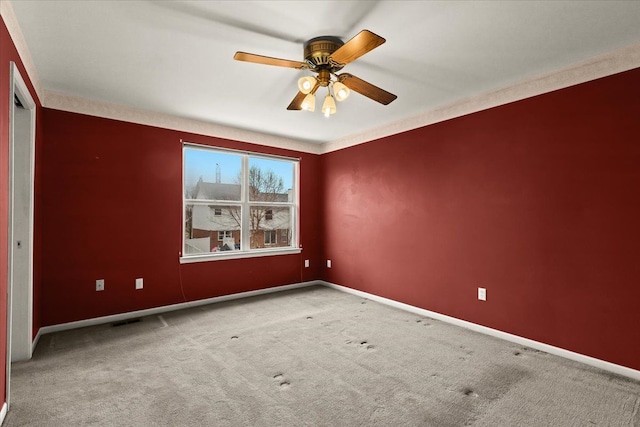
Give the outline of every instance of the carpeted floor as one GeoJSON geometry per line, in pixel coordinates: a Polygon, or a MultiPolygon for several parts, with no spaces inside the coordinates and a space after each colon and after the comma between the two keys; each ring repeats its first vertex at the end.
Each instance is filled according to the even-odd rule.
{"type": "Polygon", "coordinates": [[[597,369],[323,287],[311,287],[147,317],[121,326],[103,325],[41,336],[33,360],[12,365],[12,404],[4,426],[444,426],[640,426],[640,383],[597,369]]]}

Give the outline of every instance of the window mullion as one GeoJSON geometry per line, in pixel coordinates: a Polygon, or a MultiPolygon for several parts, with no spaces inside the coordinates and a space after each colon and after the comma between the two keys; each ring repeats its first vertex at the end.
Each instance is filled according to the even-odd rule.
{"type": "Polygon", "coordinates": [[[299,226],[300,204],[300,196],[299,189],[300,184],[299,180],[300,176],[299,162],[294,162],[294,181],[292,190],[293,192],[291,201],[295,204],[291,209],[292,213],[290,220],[290,225],[291,235],[289,236],[290,242],[298,242],[299,237],[299,226]]]}
{"type": "Polygon", "coordinates": [[[247,252],[250,248],[250,240],[251,226],[250,219],[249,196],[249,159],[247,155],[242,155],[242,210],[241,208],[242,215],[242,240],[241,249],[247,252]]]}
{"type": "Polygon", "coordinates": [[[251,201],[250,204],[254,206],[265,206],[282,207],[286,207],[293,206],[296,204],[292,202],[285,202],[265,201],[251,201]]]}
{"type": "Polygon", "coordinates": [[[195,199],[186,199],[184,204],[195,205],[212,205],[233,206],[237,206],[242,202],[236,201],[223,200],[195,199]]]}

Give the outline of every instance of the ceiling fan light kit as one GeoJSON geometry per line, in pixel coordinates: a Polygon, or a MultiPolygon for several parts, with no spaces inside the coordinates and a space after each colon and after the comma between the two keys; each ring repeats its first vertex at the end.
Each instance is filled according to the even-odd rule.
{"type": "Polygon", "coordinates": [[[349,97],[350,93],[350,92],[349,88],[342,83],[338,81],[338,82],[333,83],[333,89],[336,100],[340,102],[345,100],[349,97]]]}
{"type": "Polygon", "coordinates": [[[306,111],[313,112],[315,111],[315,95],[312,93],[308,93],[303,100],[301,105],[301,109],[306,111]]]}
{"type": "Polygon", "coordinates": [[[304,76],[306,77],[301,77],[298,81],[298,85],[299,91],[305,94],[309,94],[315,86],[317,82],[317,80],[312,76],[304,76]]]}
{"type": "Polygon", "coordinates": [[[328,92],[323,103],[322,112],[327,118],[336,112],[336,100],[340,102],[346,100],[352,90],[382,104],[387,105],[398,97],[348,73],[337,74],[344,66],[384,43],[385,39],[367,30],[363,30],[354,37],[345,43],[337,37],[329,36],[318,37],[311,39],[304,44],[304,62],[269,57],[243,52],[236,52],[234,60],[312,71],[318,76],[303,76],[298,81],[298,93],[286,109],[295,110],[315,111],[315,93],[319,87],[326,87],[328,92]]]}
{"type": "Polygon", "coordinates": [[[336,105],[334,99],[331,94],[332,93],[328,93],[325,98],[324,102],[323,103],[322,111],[326,118],[327,117],[328,117],[336,112],[336,105]]]}
{"type": "MultiPolygon", "coordinates": [[[[350,91],[344,84],[338,81],[329,81],[327,86],[328,92],[323,105],[322,111],[325,116],[328,117],[336,112],[335,100],[341,102],[348,98],[350,91]],[[329,102],[328,98],[332,98],[329,102]],[[331,94],[333,91],[333,97],[331,94]]],[[[314,92],[321,85],[315,77],[311,76],[306,76],[298,79],[298,87],[300,92],[306,95],[300,109],[311,112],[315,111],[315,99],[314,92]]]]}

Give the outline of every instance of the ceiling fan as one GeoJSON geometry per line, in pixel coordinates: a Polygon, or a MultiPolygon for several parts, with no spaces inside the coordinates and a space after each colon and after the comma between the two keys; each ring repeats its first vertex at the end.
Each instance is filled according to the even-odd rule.
{"type": "Polygon", "coordinates": [[[335,100],[342,101],[347,98],[352,90],[384,105],[388,104],[398,97],[349,73],[337,74],[344,66],[384,43],[385,39],[367,30],[363,30],[354,37],[345,43],[337,37],[331,36],[323,36],[310,39],[304,45],[304,62],[270,57],[243,52],[235,52],[234,60],[312,71],[317,76],[305,76],[298,80],[298,93],[287,108],[289,110],[300,110],[315,111],[315,94],[320,87],[326,87],[328,91],[322,107],[322,112],[328,117],[336,112],[335,100]]]}

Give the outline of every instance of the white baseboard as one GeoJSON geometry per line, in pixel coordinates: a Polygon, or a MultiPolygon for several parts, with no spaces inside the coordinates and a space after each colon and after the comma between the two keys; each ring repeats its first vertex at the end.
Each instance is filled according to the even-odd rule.
{"type": "Polygon", "coordinates": [[[154,315],[177,310],[238,299],[245,298],[277,292],[317,285],[321,285],[324,283],[317,281],[310,281],[290,285],[286,285],[251,291],[250,291],[193,301],[141,310],[89,319],[48,326],[41,327],[37,335],[37,339],[42,335],[55,332],[121,321],[133,318],[154,315]]]}
{"type": "Polygon", "coordinates": [[[585,364],[640,381],[640,371],[564,349],[494,329],[445,315],[361,291],[323,281],[319,282],[327,287],[362,297],[387,305],[420,315],[428,317],[462,327],[491,336],[552,354],[585,364]]]}
{"type": "Polygon", "coordinates": [[[38,342],[42,334],[42,329],[39,329],[33,341],[32,346],[31,354],[32,356],[34,352],[38,342]]]}
{"type": "Polygon", "coordinates": [[[0,425],[2,425],[7,414],[8,409],[7,408],[7,404],[5,401],[0,411],[0,425]]]}
{"type": "MultiPolygon", "coordinates": [[[[543,343],[501,331],[424,309],[365,292],[324,281],[318,280],[228,295],[125,313],[42,327],[38,332],[33,344],[34,349],[41,335],[61,331],[102,324],[116,322],[128,319],[152,315],[199,306],[244,298],[316,285],[320,285],[355,295],[423,316],[428,317],[531,348],[549,353],[640,381],[640,371],[543,343]]],[[[2,411],[6,412],[6,404],[2,411]]]]}

